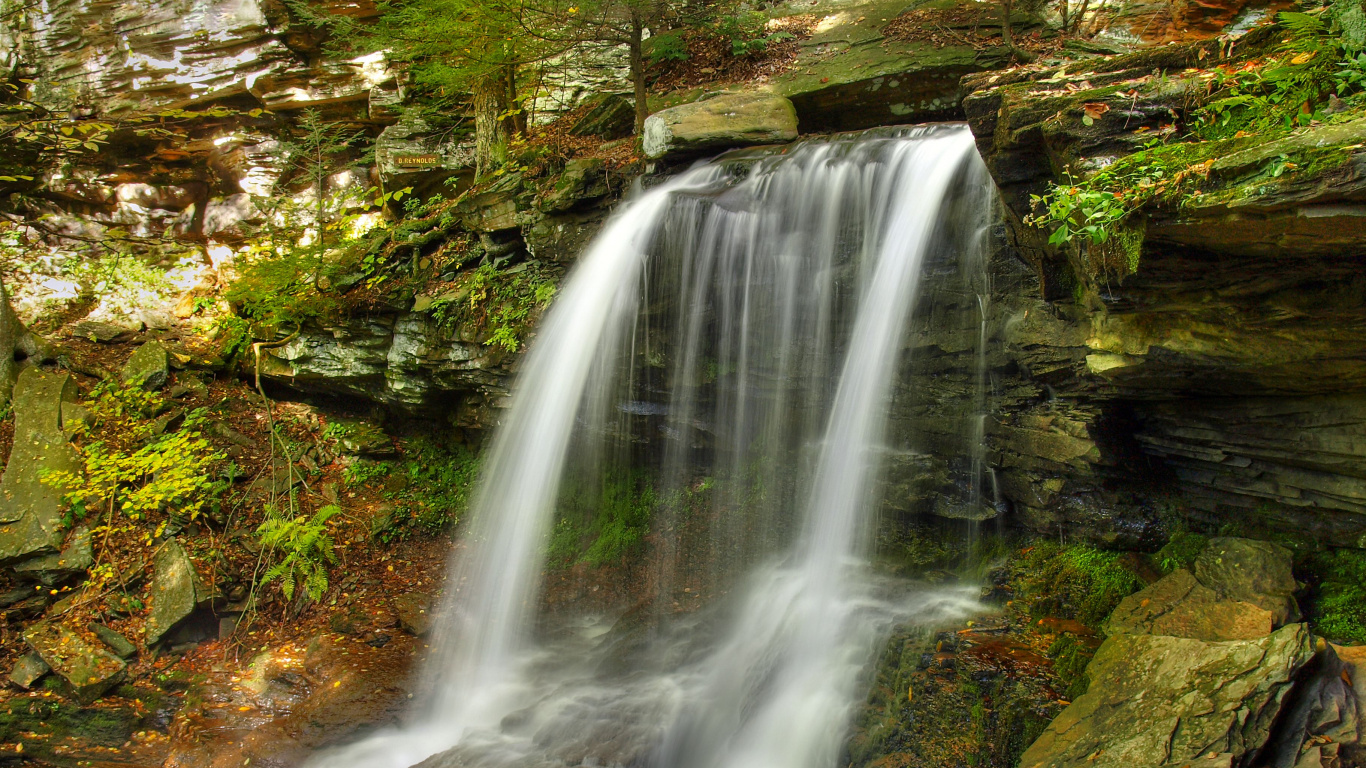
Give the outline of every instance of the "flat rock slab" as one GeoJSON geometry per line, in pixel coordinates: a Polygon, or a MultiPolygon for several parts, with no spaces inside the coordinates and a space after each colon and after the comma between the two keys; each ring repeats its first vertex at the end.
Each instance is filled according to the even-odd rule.
{"type": "Polygon", "coordinates": [[[1106,622],[1106,634],[1149,634],[1191,638],[1208,641],[1251,640],[1269,635],[1273,629],[1273,613],[1253,604],[1239,601],[1221,600],[1216,592],[1202,584],[1188,570],[1180,569],[1121,601],[1106,622]]]}
{"type": "Polygon", "coordinates": [[[35,683],[50,671],[49,665],[35,652],[30,652],[20,657],[15,663],[9,676],[9,680],[15,685],[24,690],[32,688],[35,683]]]}
{"type": "Polygon", "coordinates": [[[67,627],[57,623],[42,623],[30,627],[24,634],[25,641],[53,671],[68,683],[75,698],[84,703],[92,702],[121,680],[126,666],[124,662],[103,648],[67,627]]]}
{"type": "Polygon", "coordinates": [[[1208,641],[1250,640],[1266,636],[1276,628],[1300,617],[1293,595],[1297,586],[1292,573],[1292,553],[1283,547],[1267,542],[1231,537],[1212,538],[1196,560],[1193,570],[1180,569],[1121,601],[1105,624],[1107,634],[1149,634],[1191,638],[1208,641]]]}
{"type": "Polygon", "coordinates": [[[164,386],[168,381],[170,370],[169,355],[165,346],[159,342],[153,341],[142,345],[133,354],[125,364],[120,374],[120,378],[123,383],[130,386],[138,386],[148,391],[154,391],[164,386]]]}
{"type": "Polygon", "coordinates": [[[710,99],[661,110],[646,119],[643,135],[643,147],[646,155],[654,159],[669,158],[676,159],[736,147],[790,142],[796,139],[798,132],[797,115],[791,101],[784,97],[767,93],[744,92],[723,95],[710,99]]]}
{"type": "Polygon", "coordinates": [[[148,647],[158,642],[177,625],[192,614],[196,608],[208,602],[211,596],[186,552],[176,539],[168,539],[157,552],[154,561],[150,599],[151,609],[145,627],[145,641],[148,647]]]}
{"type": "Polygon", "coordinates": [[[62,547],[67,535],[60,522],[64,508],[63,489],[42,481],[47,472],[77,472],[82,469],[79,454],[68,442],[62,428],[62,402],[74,398],[75,389],[69,374],[46,373],[36,368],[27,368],[19,375],[14,391],[15,434],[14,443],[0,486],[0,564],[11,565],[36,556],[56,554],[62,547]]]}
{"type": "Polygon", "coordinates": [[[92,530],[87,526],[82,525],[71,532],[58,553],[33,557],[13,566],[15,573],[35,580],[47,586],[51,586],[86,572],[94,563],[92,530]]]}
{"type": "Polygon", "coordinates": [[[1062,712],[1024,753],[1021,768],[1137,768],[1141,766],[1236,765],[1265,745],[1297,673],[1315,655],[1307,626],[1294,623],[1260,640],[1217,642],[1153,635],[1115,635],[1103,642],[1087,669],[1091,688],[1062,712]]]}

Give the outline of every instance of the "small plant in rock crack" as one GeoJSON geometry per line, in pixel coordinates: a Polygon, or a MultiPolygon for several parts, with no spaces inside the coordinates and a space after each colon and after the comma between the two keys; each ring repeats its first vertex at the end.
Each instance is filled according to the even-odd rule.
{"type": "Polygon", "coordinates": [[[327,531],[327,522],[342,511],[336,505],[326,505],[310,516],[300,515],[290,517],[273,506],[267,508],[267,519],[256,529],[262,546],[284,556],[267,570],[261,580],[261,586],[278,580],[286,599],[293,600],[297,589],[301,587],[309,600],[316,602],[325,594],[329,586],[328,568],[338,561],[334,541],[327,531]]]}

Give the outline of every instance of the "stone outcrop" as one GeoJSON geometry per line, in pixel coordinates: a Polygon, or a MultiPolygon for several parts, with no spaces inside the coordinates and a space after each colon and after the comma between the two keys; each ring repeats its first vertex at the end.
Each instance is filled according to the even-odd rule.
{"type": "Polygon", "coordinates": [[[1237,538],[1213,538],[1194,563],[1193,571],[1181,568],[1121,601],[1106,622],[1107,634],[1148,634],[1184,637],[1208,641],[1249,640],[1265,637],[1274,629],[1298,618],[1299,612],[1293,596],[1298,586],[1292,574],[1292,553],[1273,543],[1237,538]]]}
{"type": "Polygon", "coordinates": [[[89,704],[122,679],[126,666],[123,661],[83,635],[59,623],[46,622],[31,626],[24,633],[25,641],[55,673],[67,683],[74,698],[89,704]]]}
{"type": "Polygon", "coordinates": [[[1209,643],[1187,638],[1123,634],[1110,637],[1101,645],[1087,669],[1091,687],[1051,723],[1043,735],[1024,753],[1020,765],[1025,768],[1168,766],[1198,765],[1210,768],[1240,765],[1265,745],[1294,685],[1296,673],[1314,657],[1310,635],[1305,625],[1290,625],[1260,640],[1209,643]]]}
{"type": "MultiPolygon", "coordinates": [[[[768,88],[792,101],[803,132],[858,130],[877,126],[960,119],[960,80],[969,73],[1005,67],[1011,56],[998,37],[979,41],[969,39],[992,22],[977,4],[950,0],[914,6],[944,12],[942,23],[952,41],[903,40],[886,33],[887,26],[908,7],[903,1],[880,1],[843,5],[823,19],[813,34],[801,41],[797,59],[790,71],[776,76],[768,88]],[[955,16],[955,10],[968,10],[967,16],[955,16]]],[[[1022,36],[1034,29],[1035,20],[1019,12],[1012,17],[1016,34],[1022,36]]]]}
{"type": "MultiPolygon", "coordinates": [[[[1160,47],[1122,56],[1084,60],[1058,68],[975,74],[965,78],[964,110],[989,169],[1002,192],[1013,252],[1034,274],[994,290],[993,304],[1003,308],[992,333],[1004,356],[991,364],[999,386],[987,432],[1000,490],[1021,521],[1041,531],[1066,526],[1097,540],[1160,541],[1159,506],[1171,504],[1211,523],[1234,516],[1249,530],[1293,530],[1337,545],[1366,543],[1366,490],[1359,473],[1366,401],[1366,351],[1356,330],[1366,319],[1366,301],[1355,280],[1361,246],[1361,120],[1310,128],[1265,146],[1232,143],[1230,152],[1215,155],[1199,185],[1201,193],[1176,205],[1153,204],[1134,217],[1142,239],[1134,270],[1097,268],[1087,250],[1061,250],[1044,243],[1045,231],[1022,224],[1037,196],[1066,172],[1080,175],[1134,152],[1173,122],[1186,123],[1207,92],[1203,71],[1226,60],[1227,48],[1211,42],[1160,47]]],[[[1243,56],[1279,43],[1273,32],[1260,28],[1238,42],[1243,56]]]]}
{"type": "Polygon", "coordinates": [[[125,364],[120,374],[121,381],[127,385],[136,386],[148,391],[155,391],[165,386],[168,380],[170,371],[168,351],[160,342],[152,341],[139,346],[125,364]]]}
{"type": "Polygon", "coordinates": [[[21,372],[14,393],[15,433],[14,442],[0,487],[0,565],[16,566],[30,560],[56,554],[62,550],[67,537],[61,518],[65,507],[62,488],[43,481],[48,472],[81,472],[80,458],[62,429],[62,403],[74,399],[75,391],[70,375],[65,373],[47,373],[32,367],[21,372]]]}
{"type": "Polygon", "coordinates": [[[780,96],[751,92],[739,92],[662,110],[647,117],[642,138],[644,152],[649,158],[674,160],[735,147],[790,142],[798,136],[797,116],[791,101],[780,96]]]}
{"type": "Polygon", "coordinates": [[[154,559],[150,599],[150,611],[145,626],[145,643],[150,646],[160,642],[199,608],[208,606],[215,596],[205,584],[193,562],[178,541],[169,538],[159,548],[154,559]]]}

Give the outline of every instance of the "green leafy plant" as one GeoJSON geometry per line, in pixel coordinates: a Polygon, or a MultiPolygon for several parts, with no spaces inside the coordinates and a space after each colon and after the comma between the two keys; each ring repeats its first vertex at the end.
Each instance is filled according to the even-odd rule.
{"type": "Polygon", "coordinates": [[[683,29],[676,29],[657,34],[645,41],[643,54],[648,61],[655,63],[688,60],[689,56],[687,44],[683,29]]]}
{"type": "Polygon", "coordinates": [[[258,527],[257,532],[262,547],[278,553],[282,558],[265,572],[261,580],[262,585],[278,580],[286,598],[292,600],[300,586],[309,600],[316,602],[322,598],[329,586],[328,568],[338,561],[334,542],[327,530],[327,522],[342,511],[333,504],[321,508],[311,515],[288,516],[275,507],[268,507],[266,520],[258,527]]]}
{"type": "Polygon", "coordinates": [[[162,510],[193,520],[207,507],[218,504],[229,483],[213,479],[212,467],[227,458],[212,447],[199,430],[207,417],[203,408],[187,413],[179,430],[165,431],[166,423],[152,418],[162,407],[162,397],[135,387],[104,381],[93,390],[86,404],[95,418],[95,430],[111,437],[82,445],[83,473],[56,471],[45,473],[43,482],[63,489],[73,517],[84,517],[95,508],[120,511],[133,521],[143,520],[162,510]]]}
{"type": "Polygon", "coordinates": [[[453,296],[432,302],[431,312],[445,327],[461,326],[485,329],[488,335],[485,343],[512,351],[519,349],[534,320],[534,313],[548,305],[556,291],[555,271],[539,262],[527,262],[510,270],[502,271],[487,263],[463,273],[457,280],[457,286],[453,296]]]}
{"type": "Polygon", "coordinates": [[[716,24],[716,34],[730,43],[732,55],[738,57],[754,57],[764,53],[772,43],[793,39],[794,35],[785,31],[767,31],[768,16],[759,11],[745,10],[743,7],[732,14],[724,15],[716,24]]]}
{"type": "Polygon", "coordinates": [[[1201,534],[1180,531],[1173,533],[1169,540],[1154,556],[1160,570],[1166,574],[1181,568],[1190,568],[1208,543],[1208,537],[1201,534]]]}
{"type": "Polygon", "coordinates": [[[1366,551],[1349,549],[1334,549],[1314,555],[1308,562],[1309,568],[1320,580],[1310,603],[1310,615],[1316,629],[1331,640],[1355,644],[1366,644],[1366,551]]]}
{"type": "Polygon", "coordinates": [[[385,494],[396,503],[396,520],[402,527],[397,530],[415,530],[430,534],[438,534],[457,524],[467,509],[479,470],[479,456],[465,446],[445,444],[431,438],[419,437],[405,443],[405,460],[394,470],[403,475],[407,482],[403,490],[385,494]]]}

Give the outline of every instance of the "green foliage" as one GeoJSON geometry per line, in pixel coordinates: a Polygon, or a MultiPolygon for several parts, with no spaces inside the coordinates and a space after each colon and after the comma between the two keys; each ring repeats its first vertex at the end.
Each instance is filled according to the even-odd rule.
{"type": "Polygon", "coordinates": [[[163,510],[193,520],[206,508],[216,504],[229,483],[213,479],[212,466],[225,459],[198,431],[206,419],[203,408],[187,413],[180,429],[164,432],[165,423],[153,418],[164,405],[162,397],[133,386],[123,386],[108,380],[96,386],[86,404],[96,419],[95,429],[101,434],[114,436],[107,440],[96,440],[81,447],[84,473],[48,472],[42,481],[63,489],[74,516],[83,517],[96,509],[118,510],[136,522],[163,510]]]}
{"type": "Polygon", "coordinates": [[[1167,543],[1156,553],[1155,558],[1159,568],[1165,575],[1178,569],[1191,567],[1208,542],[1208,537],[1200,534],[1181,531],[1176,531],[1171,537],[1167,543]]]}
{"type": "Polygon", "coordinates": [[[1049,616],[1076,620],[1096,630],[1119,602],[1143,586],[1142,581],[1118,562],[1119,554],[1098,549],[1086,544],[1063,545],[1050,540],[1039,540],[1012,563],[1012,583],[1018,599],[1024,601],[1032,618],[1049,616]]]}
{"type": "Polygon", "coordinates": [[[483,329],[489,334],[485,343],[512,351],[519,349],[534,320],[534,313],[549,304],[556,290],[555,271],[540,262],[527,262],[510,270],[500,271],[491,264],[485,264],[459,275],[453,297],[436,300],[431,307],[432,314],[446,327],[460,326],[483,329]]]}
{"type": "Polygon", "coordinates": [[[658,503],[654,488],[642,473],[628,476],[613,476],[604,480],[597,492],[584,488],[571,487],[563,496],[548,547],[547,559],[550,566],[564,568],[580,563],[595,567],[616,563],[640,547],[643,543],[658,503]]]}
{"type": "Polygon", "coordinates": [[[386,461],[358,460],[343,469],[343,480],[349,485],[367,485],[380,478],[388,476],[394,469],[393,463],[386,461]]]}
{"type": "Polygon", "coordinates": [[[730,43],[732,55],[738,57],[754,57],[763,54],[770,44],[794,38],[791,33],[785,31],[767,32],[768,16],[760,11],[746,10],[743,6],[735,12],[722,15],[715,28],[718,36],[730,43]]]}
{"type": "Polygon", "coordinates": [[[1311,618],[1317,631],[1334,641],[1355,644],[1366,644],[1366,551],[1351,549],[1332,549],[1313,556],[1307,565],[1320,580],[1310,607],[1311,618]]]}
{"type": "MultiPolygon", "coordinates": [[[[410,440],[405,446],[405,460],[393,470],[407,479],[406,489],[385,494],[397,503],[395,521],[408,529],[433,535],[441,533],[456,525],[467,510],[479,471],[479,456],[465,446],[423,437],[410,440]]],[[[389,539],[401,528],[381,535],[389,539]]]]}
{"type": "Polygon", "coordinates": [[[689,57],[688,49],[683,28],[659,33],[646,40],[643,46],[643,53],[646,59],[653,63],[659,63],[675,61],[686,61],[689,57]]]}
{"type": "Polygon", "coordinates": [[[285,597],[292,600],[298,587],[302,587],[309,600],[316,602],[326,593],[328,586],[328,567],[338,561],[334,541],[327,531],[327,522],[341,511],[337,506],[329,505],[323,507],[310,516],[302,515],[289,517],[273,506],[268,507],[266,520],[258,527],[257,532],[262,547],[282,557],[264,573],[260,583],[264,585],[278,580],[285,597]]]}

